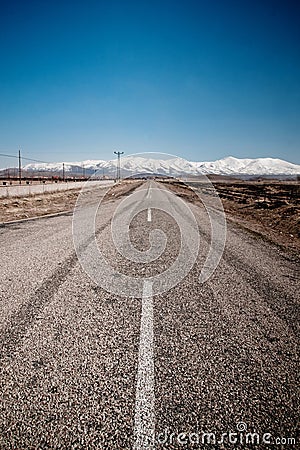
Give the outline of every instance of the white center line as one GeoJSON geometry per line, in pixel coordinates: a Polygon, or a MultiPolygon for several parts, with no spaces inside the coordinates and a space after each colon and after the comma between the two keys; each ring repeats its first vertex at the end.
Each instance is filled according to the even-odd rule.
{"type": "Polygon", "coordinates": [[[147,199],[151,198],[151,186],[148,187],[147,195],[147,199]]]}
{"type": "Polygon", "coordinates": [[[140,339],[138,366],[136,394],[135,413],[134,440],[134,450],[150,449],[154,449],[155,418],[154,409],[155,398],[154,389],[154,369],[153,346],[153,309],[152,282],[145,280],[143,287],[140,339]]]}
{"type": "Polygon", "coordinates": [[[148,210],[147,219],[148,222],[151,222],[152,218],[151,220],[151,209],[149,206],[148,210]]]}

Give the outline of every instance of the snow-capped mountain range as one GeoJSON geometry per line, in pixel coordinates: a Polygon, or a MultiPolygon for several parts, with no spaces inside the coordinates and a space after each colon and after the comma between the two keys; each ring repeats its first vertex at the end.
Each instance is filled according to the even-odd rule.
{"type": "MultiPolygon", "coordinates": [[[[239,159],[231,156],[211,162],[191,162],[181,158],[177,157],[166,159],[158,159],[139,156],[129,156],[121,158],[121,170],[122,176],[128,176],[136,174],[151,173],[175,176],[182,176],[208,174],[227,175],[300,175],[300,166],[280,159],[268,158],[246,159],[239,159]]],[[[38,163],[25,165],[24,169],[30,171],[37,171],[41,172],[45,171],[58,172],[62,171],[63,165],[66,172],[78,173],[93,174],[97,171],[102,175],[115,176],[117,165],[117,159],[108,161],[100,160],[87,160],[80,162],[38,163]]]]}

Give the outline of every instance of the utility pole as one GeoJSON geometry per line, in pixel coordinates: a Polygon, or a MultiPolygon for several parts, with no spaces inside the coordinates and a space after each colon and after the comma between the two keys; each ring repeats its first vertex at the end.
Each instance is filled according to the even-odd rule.
{"type": "Polygon", "coordinates": [[[65,180],[65,166],[64,162],[62,167],[63,173],[63,183],[65,180]]]}
{"type": "Polygon", "coordinates": [[[21,184],[22,174],[21,159],[21,151],[19,150],[18,156],[19,166],[18,170],[19,174],[19,184],[21,184]]]}
{"type": "Polygon", "coordinates": [[[114,151],[114,155],[115,153],[118,157],[117,168],[117,180],[119,181],[121,177],[120,166],[120,158],[123,153],[124,155],[124,152],[121,152],[117,151],[119,152],[114,151]]]}

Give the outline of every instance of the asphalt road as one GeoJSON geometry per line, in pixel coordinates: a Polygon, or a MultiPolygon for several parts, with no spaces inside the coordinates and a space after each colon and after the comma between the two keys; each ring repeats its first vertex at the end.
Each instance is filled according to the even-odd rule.
{"type": "Polygon", "coordinates": [[[74,249],[71,214],[0,227],[1,251],[1,333],[0,337],[1,381],[0,449],[82,449],[273,448],[299,448],[299,350],[299,302],[297,261],[277,247],[228,222],[225,249],[219,265],[206,283],[199,283],[199,277],[208,253],[211,239],[209,218],[204,208],[189,204],[196,220],[185,214],[185,205],[158,184],[146,182],[137,197],[118,198],[102,204],[96,218],[96,242],[107,263],[88,258],[94,244],[93,237],[84,235],[100,194],[96,191],[86,195],[75,225],[79,250],[74,249]],[[134,216],[129,227],[130,243],[126,238],[126,222],[131,212],[134,216]],[[111,223],[114,213],[118,231],[113,239],[111,223]],[[171,267],[176,268],[160,280],[159,275],[171,267]],[[106,266],[113,270],[113,282],[106,273],[106,266]],[[168,213],[152,206],[158,202],[168,213]],[[131,279],[137,277],[139,283],[131,285],[131,279]],[[183,217],[183,223],[179,224],[173,219],[183,217]],[[89,269],[98,281],[88,276],[89,269]],[[126,296],[118,294],[123,288],[126,296]]]}

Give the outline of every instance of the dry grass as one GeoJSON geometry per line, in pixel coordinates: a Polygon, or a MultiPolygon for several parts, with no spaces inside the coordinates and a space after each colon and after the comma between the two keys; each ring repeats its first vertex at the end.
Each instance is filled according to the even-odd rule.
{"type": "Polygon", "coordinates": [[[0,222],[5,222],[33,217],[57,213],[64,211],[70,210],[74,207],[79,191],[78,190],[67,191],[56,193],[50,193],[24,197],[6,198],[0,200],[0,222]]]}
{"type": "MultiPolygon", "coordinates": [[[[241,226],[261,235],[275,243],[297,252],[300,250],[300,210],[299,206],[300,202],[299,198],[300,186],[299,182],[241,182],[218,182],[214,183],[214,187],[218,193],[222,201],[227,218],[241,226]]],[[[201,202],[194,191],[183,183],[175,181],[165,183],[169,188],[183,198],[194,203],[201,202]]],[[[197,190],[201,189],[208,194],[212,193],[210,186],[201,184],[193,183],[193,189],[197,190]]]]}

